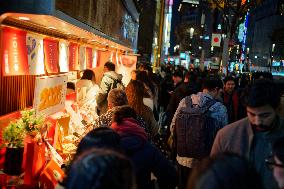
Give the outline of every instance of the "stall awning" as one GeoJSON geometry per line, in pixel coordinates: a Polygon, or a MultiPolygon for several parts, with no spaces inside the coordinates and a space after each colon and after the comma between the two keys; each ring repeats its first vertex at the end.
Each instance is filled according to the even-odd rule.
{"type": "Polygon", "coordinates": [[[48,15],[27,14],[19,13],[6,13],[0,16],[0,25],[5,25],[12,26],[26,30],[35,32],[51,36],[65,39],[70,40],[75,40],[80,42],[89,44],[97,46],[99,48],[114,49],[126,52],[132,53],[132,49],[130,48],[115,42],[107,38],[107,36],[103,37],[95,34],[95,33],[85,30],[74,25],[64,21],[56,17],[48,15]]]}

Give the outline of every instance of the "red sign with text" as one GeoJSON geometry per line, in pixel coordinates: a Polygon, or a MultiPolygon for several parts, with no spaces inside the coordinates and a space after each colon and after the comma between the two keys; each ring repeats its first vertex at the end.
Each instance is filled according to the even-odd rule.
{"type": "Polygon", "coordinates": [[[93,68],[93,53],[92,48],[88,47],[86,47],[86,62],[87,66],[86,64],[87,69],[89,69],[93,68]]]}
{"type": "Polygon", "coordinates": [[[28,58],[27,54],[26,39],[27,32],[13,28],[7,27],[3,27],[1,32],[2,36],[1,53],[2,57],[2,72],[4,76],[17,75],[28,75],[29,73],[28,58]]]}
{"type": "Polygon", "coordinates": [[[59,60],[58,43],[58,41],[52,39],[46,38],[44,39],[44,43],[45,61],[45,66],[48,73],[57,73],[59,72],[58,68],[59,60]]]}
{"type": "Polygon", "coordinates": [[[78,48],[80,46],[76,43],[69,43],[69,71],[79,70],[78,57],[78,48]]]}

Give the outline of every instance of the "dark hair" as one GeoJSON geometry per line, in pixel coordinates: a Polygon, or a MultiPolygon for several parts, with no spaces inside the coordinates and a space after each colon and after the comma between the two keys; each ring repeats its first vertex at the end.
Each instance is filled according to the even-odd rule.
{"type": "Polygon", "coordinates": [[[175,71],[172,76],[174,77],[178,77],[183,78],[183,75],[181,71],[175,71]]]}
{"type": "Polygon", "coordinates": [[[251,107],[258,107],[262,106],[269,105],[275,109],[279,106],[281,97],[279,88],[277,84],[270,80],[266,79],[257,79],[252,85],[248,86],[245,92],[246,94],[245,102],[246,106],[251,107]]]}
{"type": "Polygon", "coordinates": [[[231,76],[226,76],[228,77],[225,77],[223,81],[225,85],[228,81],[233,81],[236,85],[235,78],[231,76]]]}
{"type": "Polygon", "coordinates": [[[74,161],[71,163],[70,170],[67,175],[66,184],[66,189],[88,188],[91,189],[132,189],[135,184],[134,170],[130,161],[130,160],[123,155],[117,152],[105,149],[93,149],[84,153],[74,161]]]}
{"type": "Polygon", "coordinates": [[[221,154],[211,158],[207,158],[198,163],[193,169],[187,185],[187,189],[221,189],[219,188],[226,189],[252,189],[250,188],[258,189],[262,189],[261,180],[259,176],[255,170],[250,166],[247,160],[237,155],[231,154],[221,154]]]}
{"type": "Polygon", "coordinates": [[[188,72],[185,74],[185,78],[186,78],[191,82],[195,83],[196,82],[198,77],[197,74],[196,74],[193,72],[188,72]]]}
{"type": "Polygon", "coordinates": [[[110,103],[114,106],[112,107],[118,106],[127,105],[128,103],[127,97],[124,90],[116,88],[111,90],[110,89],[107,99],[109,104],[110,103]]]}
{"type": "Polygon", "coordinates": [[[154,84],[150,81],[148,76],[146,72],[147,71],[141,71],[137,72],[136,76],[136,80],[137,80],[148,86],[153,94],[155,93],[155,88],[154,84]]]}
{"type": "Polygon", "coordinates": [[[284,137],[280,137],[282,138],[277,139],[273,145],[273,155],[275,155],[283,164],[284,162],[284,137]]]}
{"type": "Polygon", "coordinates": [[[110,71],[115,71],[115,64],[109,61],[105,63],[104,66],[105,67],[110,71]]]}
{"type": "Polygon", "coordinates": [[[71,89],[75,90],[75,84],[72,82],[67,82],[67,89],[71,89]]]}
{"type": "Polygon", "coordinates": [[[95,73],[91,70],[88,69],[84,70],[83,74],[81,78],[81,79],[85,79],[93,81],[95,81],[95,73]]]}
{"type": "Polygon", "coordinates": [[[216,88],[223,88],[223,84],[221,80],[222,79],[212,78],[208,78],[204,81],[203,85],[203,89],[206,89],[210,91],[214,90],[216,88]]]}
{"type": "Polygon", "coordinates": [[[127,106],[122,106],[116,107],[114,113],[113,112],[112,122],[117,122],[119,125],[123,120],[125,118],[131,118],[136,119],[137,117],[135,110],[129,106],[125,105],[127,106]]]}
{"type": "Polygon", "coordinates": [[[77,149],[75,157],[76,156],[77,157],[78,156],[84,152],[91,149],[92,148],[96,147],[97,148],[106,148],[115,150],[119,151],[121,150],[120,143],[120,137],[115,131],[110,128],[106,127],[100,127],[92,130],[83,137],[80,142],[77,149]]]}

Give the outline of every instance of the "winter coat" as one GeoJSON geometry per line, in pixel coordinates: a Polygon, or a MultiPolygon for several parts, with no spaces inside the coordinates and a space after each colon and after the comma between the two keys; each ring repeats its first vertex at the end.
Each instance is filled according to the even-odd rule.
{"type": "Polygon", "coordinates": [[[168,124],[166,125],[170,125],[171,121],[178,106],[180,102],[184,97],[189,96],[192,94],[196,93],[198,91],[195,91],[194,87],[191,83],[187,82],[183,82],[185,83],[180,84],[174,91],[170,99],[170,101],[168,105],[166,110],[168,117],[168,124]]]}
{"type": "Polygon", "coordinates": [[[223,97],[223,102],[227,109],[228,115],[228,123],[232,123],[238,120],[239,104],[239,100],[237,92],[234,91],[232,94],[228,94],[227,92],[224,92],[223,97]]]}
{"type": "Polygon", "coordinates": [[[120,83],[122,79],[122,75],[117,73],[114,71],[107,71],[109,72],[105,72],[102,78],[100,85],[101,91],[97,97],[96,100],[97,100],[98,108],[100,112],[100,115],[106,112],[107,110],[107,97],[110,90],[112,89],[116,79],[117,80],[118,80],[120,83]]]}
{"type": "MultiPolygon", "coordinates": [[[[145,138],[141,136],[141,131],[137,134],[133,133],[133,130],[135,133],[137,126],[137,122],[133,121],[127,123],[127,127],[132,124],[134,129],[129,132],[120,130],[118,132],[121,137],[121,143],[122,147],[127,155],[132,161],[135,169],[136,175],[137,189],[151,189],[151,171],[157,179],[159,186],[159,188],[164,189],[174,189],[176,185],[177,181],[177,173],[174,167],[161,153],[157,148],[148,142],[145,138]]],[[[116,130],[116,128],[112,126],[113,129],[116,130]]]]}
{"type": "Polygon", "coordinates": [[[279,138],[284,136],[284,122],[283,118],[277,117],[275,120],[273,130],[264,132],[254,132],[247,117],[225,127],[218,132],[213,145],[211,153],[211,156],[226,152],[235,153],[240,155],[248,159],[255,168],[262,178],[263,183],[265,188],[270,189],[276,189],[277,185],[273,177],[271,169],[270,171],[265,163],[265,158],[268,158],[271,154],[273,143],[279,138]]]}
{"type": "MultiPolygon", "coordinates": [[[[88,129],[88,131],[89,131],[96,128],[101,127],[111,127],[112,121],[112,117],[115,110],[115,107],[106,112],[105,114],[101,115],[94,121],[93,126],[93,127],[88,129]]],[[[151,141],[154,136],[152,136],[152,128],[149,128],[149,127],[145,122],[143,118],[139,116],[138,115],[136,120],[138,121],[140,127],[142,127],[145,131],[147,135],[148,140],[151,141]]]]}

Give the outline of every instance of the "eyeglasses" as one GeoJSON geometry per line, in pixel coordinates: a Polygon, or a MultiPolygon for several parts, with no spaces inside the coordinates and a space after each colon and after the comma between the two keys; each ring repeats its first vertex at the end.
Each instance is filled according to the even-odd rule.
{"type": "Polygon", "coordinates": [[[280,164],[276,163],[274,159],[272,158],[274,157],[270,157],[266,159],[265,158],[265,162],[269,169],[274,169],[272,168],[277,167],[284,168],[284,165],[282,164],[280,164]]]}

